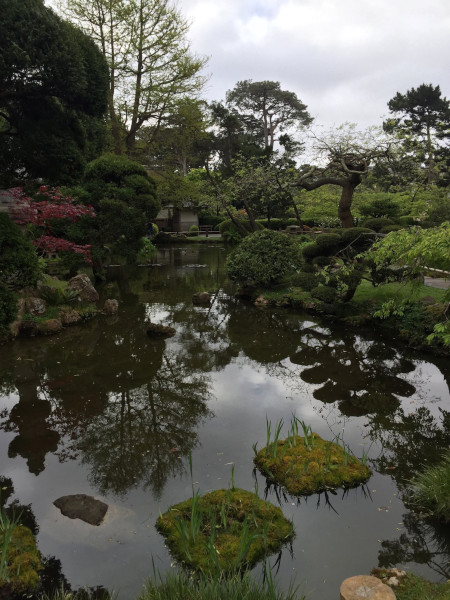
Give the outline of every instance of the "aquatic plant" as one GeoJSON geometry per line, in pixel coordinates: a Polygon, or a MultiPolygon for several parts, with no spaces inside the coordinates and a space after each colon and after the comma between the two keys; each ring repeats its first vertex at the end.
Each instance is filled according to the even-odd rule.
{"type": "Polygon", "coordinates": [[[159,580],[155,577],[147,582],[137,600],[178,600],[182,598],[194,600],[305,600],[305,596],[299,592],[298,588],[291,585],[286,593],[279,591],[270,570],[267,568],[264,580],[261,584],[247,573],[238,572],[226,577],[213,578],[201,577],[193,578],[184,573],[169,573],[163,578],[159,575],[159,580]]]}
{"type": "Polygon", "coordinates": [[[413,508],[418,511],[426,512],[442,521],[450,522],[450,450],[443,457],[441,461],[436,465],[427,467],[412,480],[410,490],[410,502],[413,508]]]}
{"type": "MultiPolygon", "coordinates": [[[[314,433],[309,425],[293,416],[287,439],[279,440],[279,432],[277,427],[277,441],[271,442],[254,455],[254,464],[268,480],[282,486],[291,494],[296,496],[310,494],[340,487],[351,487],[364,482],[370,477],[371,472],[367,464],[367,455],[363,462],[353,456],[345,442],[338,435],[331,441],[324,440],[314,433]],[[298,424],[302,428],[304,436],[298,436],[298,424]]],[[[268,421],[266,427],[267,431],[271,430],[271,425],[268,421]]]]}
{"type": "Polygon", "coordinates": [[[39,576],[38,571],[42,570],[41,557],[37,548],[35,539],[30,529],[19,524],[20,515],[9,518],[3,510],[0,510],[0,548],[1,552],[0,563],[0,590],[7,587],[15,593],[23,593],[28,592],[36,588],[39,583],[39,576]]]}
{"type": "Polygon", "coordinates": [[[253,493],[233,487],[226,490],[217,490],[202,496],[196,494],[190,499],[175,505],[158,518],[156,525],[158,530],[166,539],[169,549],[178,560],[195,570],[207,574],[245,569],[253,565],[265,556],[279,550],[282,544],[293,536],[292,523],[285,518],[280,509],[262,500],[253,493]]]}

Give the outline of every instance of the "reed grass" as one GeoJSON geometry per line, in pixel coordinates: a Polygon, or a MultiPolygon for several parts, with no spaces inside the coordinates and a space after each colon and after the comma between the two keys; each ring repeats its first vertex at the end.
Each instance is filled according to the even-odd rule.
{"type": "Polygon", "coordinates": [[[227,577],[221,577],[214,579],[204,577],[196,578],[190,578],[186,573],[170,573],[163,578],[149,580],[136,600],[305,600],[305,596],[299,591],[298,586],[291,585],[287,592],[280,591],[276,582],[268,568],[262,584],[247,573],[242,574],[237,572],[227,577]]]}

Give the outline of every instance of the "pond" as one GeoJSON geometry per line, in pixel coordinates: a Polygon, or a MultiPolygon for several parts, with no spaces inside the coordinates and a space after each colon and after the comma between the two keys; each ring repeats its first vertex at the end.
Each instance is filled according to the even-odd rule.
{"type": "Polygon", "coordinates": [[[175,567],[155,524],[159,514],[190,496],[192,485],[203,493],[230,486],[233,464],[235,485],[265,496],[293,521],[296,534],[291,546],[268,560],[285,590],[294,579],[312,600],[333,600],[344,578],[369,572],[375,566],[399,565],[433,580],[450,579],[450,535],[445,530],[425,524],[402,504],[406,483],[419,466],[450,445],[449,363],[443,359],[411,352],[390,340],[364,331],[345,329],[287,309],[260,309],[235,298],[224,272],[226,250],[219,245],[161,248],[154,267],[127,269],[111,267],[101,295],[120,300],[119,314],[70,328],[53,337],[23,339],[0,348],[1,473],[15,489],[10,498],[30,507],[38,527],[38,546],[56,572],[58,567],[73,587],[101,585],[118,593],[119,600],[132,600],[155,568],[162,573],[175,567]],[[364,487],[295,499],[266,488],[265,479],[253,469],[253,444],[265,446],[266,420],[288,422],[294,414],[326,440],[341,435],[356,457],[368,452],[373,475],[364,487]],[[105,521],[98,527],[64,517],[52,502],[60,496],[80,493],[92,495],[110,505],[105,521]],[[175,338],[155,342],[146,336],[147,321],[176,327],[175,338]],[[192,293],[205,290],[214,292],[211,308],[193,306],[192,293]],[[193,482],[187,461],[192,454],[193,482]]]}

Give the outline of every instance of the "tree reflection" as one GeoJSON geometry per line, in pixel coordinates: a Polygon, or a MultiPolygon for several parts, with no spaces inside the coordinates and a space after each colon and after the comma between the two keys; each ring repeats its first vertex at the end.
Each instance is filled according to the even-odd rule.
{"type": "Polygon", "coordinates": [[[408,563],[425,564],[438,574],[446,579],[450,579],[450,570],[448,558],[450,554],[450,533],[445,526],[433,526],[422,521],[419,516],[413,513],[403,515],[403,525],[406,531],[400,534],[399,538],[395,540],[385,540],[381,542],[382,549],[379,553],[378,564],[380,568],[387,568],[408,563]]]}
{"type": "Polygon", "coordinates": [[[161,364],[146,385],[110,396],[108,404],[104,411],[92,420],[79,442],[78,447],[83,456],[83,462],[91,466],[90,481],[101,493],[112,492],[120,495],[138,485],[151,488],[156,498],[160,496],[168,477],[183,473],[184,467],[181,457],[187,455],[198,443],[197,427],[200,420],[212,415],[206,406],[210,396],[208,389],[208,379],[205,375],[193,374],[177,355],[161,351],[161,364]]]}
{"type": "Polygon", "coordinates": [[[297,351],[289,357],[292,363],[308,367],[301,372],[302,380],[310,384],[318,385],[313,394],[316,399],[326,403],[338,402],[341,413],[347,416],[358,416],[376,413],[392,414],[400,404],[399,397],[409,397],[415,393],[415,387],[403,379],[399,375],[411,372],[414,368],[414,364],[400,355],[395,349],[389,347],[380,340],[366,340],[362,337],[350,332],[339,330],[332,336],[313,330],[303,335],[297,351]]]}

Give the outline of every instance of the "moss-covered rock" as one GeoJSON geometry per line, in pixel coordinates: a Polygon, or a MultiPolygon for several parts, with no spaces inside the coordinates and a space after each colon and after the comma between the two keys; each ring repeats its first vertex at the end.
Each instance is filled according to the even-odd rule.
{"type": "Polygon", "coordinates": [[[337,443],[324,440],[315,433],[311,433],[306,437],[293,435],[283,440],[270,444],[258,452],[254,459],[254,463],[261,472],[271,482],[281,485],[289,493],[295,496],[305,495],[341,487],[354,487],[368,480],[371,474],[369,467],[349,453],[347,449],[337,443]]]}
{"type": "MultiPolygon", "coordinates": [[[[42,568],[41,557],[40,553],[37,548],[35,539],[30,529],[21,525],[17,525],[13,530],[7,543],[6,560],[7,568],[6,577],[0,580],[0,590],[6,588],[16,594],[29,592],[35,589],[39,583],[39,572],[42,568]]],[[[0,530],[0,544],[3,545],[5,533],[0,530]]]]}
{"type": "Polygon", "coordinates": [[[156,525],[158,530],[165,538],[170,551],[178,560],[194,570],[205,573],[209,573],[221,571],[230,572],[250,567],[269,554],[278,551],[282,545],[293,536],[293,525],[283,515],[280,509],[261,499],[253,493],[237,488],[213,491],[203,496],[194,495],[191,499],[175,505],[158,518],[156,525]]]}

